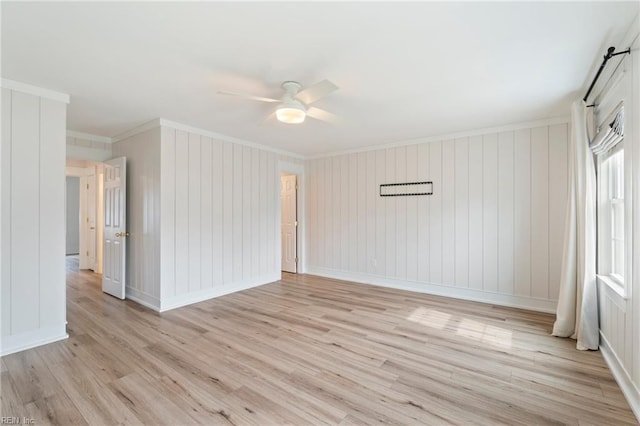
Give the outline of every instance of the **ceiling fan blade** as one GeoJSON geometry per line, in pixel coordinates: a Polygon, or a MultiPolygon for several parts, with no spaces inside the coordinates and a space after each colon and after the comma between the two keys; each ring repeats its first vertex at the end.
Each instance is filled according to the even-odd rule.
{"type": "Polygon", "coordinates": [[[256,101],[267,102],[280,102],[280,100],[270,98],[255,96],[243,93],[239,93],[223,91],[218,91],[217,94],[230,96],[234,96],[256,101]]]}
{"type": "Polygon", "coordinates": [[[309,107],[306,112],[307,115],[315,119],[331,123],[336,123],[340,121],[340,118],[336,115],[324,110],[314,107],[309,107]]]}
{"type": "Polygon", "coordinates": [[[307,105],[318,100],[327,95],[338,89],[338,86],[328,80],[323,80],[305,89],[298,93],[295,97],[307,105]]]}

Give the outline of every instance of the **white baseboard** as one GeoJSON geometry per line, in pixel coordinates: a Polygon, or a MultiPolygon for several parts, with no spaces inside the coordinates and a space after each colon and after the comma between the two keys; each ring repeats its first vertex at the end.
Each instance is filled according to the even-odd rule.
{"type": "Polygon", "coordinates": [[[600,347],[599,347],[604,359],[627,400],[634,414],[640,423],[640,390],[636,384],[634,384],[629,374],[626,370],[615,352],[611,347],[604,334],[600,331],[600,347]]]}
{"type": "Polygon", "coordinates": [[[142,305],[155,311],[160,311],[160,300],[156,297],[135,289],[127,287],[125,290],[126,298],[142,305]]]}
{"type": "Polygon", "coordinates": [[[6,336],[1,337],[0,356],[4,356],[50,343],[68,338],[68,334],[66,332],[66,322],[59,325],[38,329],[14,335],[6,336]]]}
{"type": "Polygon", "coordinates": [[[220,285],[215,287],[194,292],[165,298],[161,301],[161,307],[160,312],[164,312],[173,309],[192,304],[229,294],[259,286],[280,280],[281,276],[279,272],[278,273],[265,276],[250,280],[220,285]]]}
{"type": "Polygon", "coordinates": [[[504,306],[524,309],[548,313],[555,313],[557,302],[545,299],[534,298],[497,293],[424,282],[420,282],[392,279],[370,274],[338,270],[308,265],[307,274],[380,286],[434,295],[504,306]]]}

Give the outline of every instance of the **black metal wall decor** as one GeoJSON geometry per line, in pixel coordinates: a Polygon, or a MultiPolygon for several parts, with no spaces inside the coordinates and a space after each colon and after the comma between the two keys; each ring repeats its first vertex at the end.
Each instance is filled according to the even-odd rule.
{"type": "Polygon", "coordinates": [[[425,181],[423,182],[391,183],[392,184],[380,184],[380,197],[405,196],[410,196],[433,195],[433,183],[430,181],[425,181]]]}

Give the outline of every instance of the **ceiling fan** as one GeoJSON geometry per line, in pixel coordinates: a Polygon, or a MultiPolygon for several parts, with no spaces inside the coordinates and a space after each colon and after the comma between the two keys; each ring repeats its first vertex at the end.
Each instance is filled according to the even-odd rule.
{"type": "Polygon", "coordinates": [[[338,89],[335,84],[326,79],[304,89],[301,84],[295,81],[285,81],[281,86],[284,91],[284,93],[281,99],[266,98],[242,93],[219,91],[218,94],[235,96],[251,100],[263,102],[280,103],[275,112],[277,119],[283,123],[292,124],[298,124],[303,122],[307,116],[320,120],[328,122],[336,122],[339,117],[329,112],[309,105],[324,97],[338,89]]]}

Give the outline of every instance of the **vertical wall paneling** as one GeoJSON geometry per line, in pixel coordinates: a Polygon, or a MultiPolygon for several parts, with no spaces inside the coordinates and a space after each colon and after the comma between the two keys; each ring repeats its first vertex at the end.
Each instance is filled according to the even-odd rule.
{"type": "MultiPolygon", "coordinates": [[[[551,160],[549,156],[549,127],[540,127],[531,130],[531,257],[531,284],[535,283],[531,288],[531,296],[541,298],[554,298],[550,292],[549,281],[549,219],[550,215],[549,194],[549,164],[551,160]]],[[[554,142],[566,146],[566,140],[554,142]]]]}
{"type": "Polygon", "coordinates": [[[269,270],[268,257],[267,253],[271,248],[268,244],[268,231],[269,227],[267,214],[266,214],[268,202],[267,194],[267,190],[269,182],[265,177],[267,174],[267,153],[262,150],[259,154],[259,177],[260,181],[259,188],[259,197],[258,199],[260,212],[259,219],[259,266],[260,264],[259,273],[262,274],[266,274],[269,270]]]}
{"type": "Polygon", "coordinates": [[[523,129],[515,131],[514,138],[514,261],[514,293],[522,296],[531,296],[531,211],[532,207],[531,202],[531,129],[523,129]]]}
{"type": "Polygon", "coordinates": [[[1,332],[0,355],[5,355],[66,338],[66,294],[64,261],[65,251],[65,175],[66,105],[69,101],[68,96],[24,84],[2,79],[2,138],[0,142],[1,156],[0,172],[2,176],[1,182],[2,238],[2,274],[0,278],[1,332]]]}
{"type": "Polygon", "coordinates": [[[190,161],[189,150],[190,146],[187,132],[179,130],[176,133],[175,151],[176,179],[175,230],[175,278],[175,294],[178,295],[188,293],[190,280],[189,277],[190,268],[189,255],[189,221],[190,217],[189,212],[190,207],[189,200],[189,159],[190,161]]]}
{"type": "MultiPolygon", "coordinates": [[[[364,154],[366,158],[366,172],[365,176],[366,192],[366,228],[365,232],[366,238],[366,272],[373,274],[377,273],[376,262],[376,251],[378,235],[378,230],[376,226],[376,222],[377,210],[376,206],[378,197],[376,191],[377,187],[376,168],[376,152],[369,151],[364,154]]],[[[308,196],[313,197],[313,193],[308,196]]]]}
{"type": "Polygon", "coordinates": [[[253,183],[251,178],[252,174],[252,149],[246,146],[242,149],[242,187],[238,189],[242,192],[242,222],[241,257],[242,271],[241,276],[244,281],[251,277],[252,246],[252,215],[253,211],[251,207],[251,200],[253,183]]]}
{"type": "Polygon", "coordinates": [[[222,161],[223,171],[223,204],[224,208],[223,215],[223,262],[223,283],[231,282],[233,273],[232,269],[233,249],[232,243],[233,239],[233,191],[234,187],[233,176],[233,153],[233,144],[224,141],[223,146],[223,157],[222,161]]]}
{"type": "MultiPolygon", "coordinates": [[[[161,271],[162,291],[158,294],[159,306],[153,306],[163,311],[276,280],[281,275],[277,246],[281,229],[277,219],[280,189],[277,167],[280,160],[291,163],[297,160],[243,144],[221,140],[213,136],[186,128],[175,129],[171,126],[160,123],[162,139],[157,169],[162,165],[168,169],[162,171],[162,232],[160,238],[164,253],[174,252],[174,259],[163,256],[163,260],[174,264],[175,280],[169,268],[157,265],[155,269],[161,271]]],[[[115,144],[117,153],[132,153],[132,177],[142,171],[136,157],[135,145],[145,146],[133,138],[115,144]]]]}
{"type": "Polygon", "coordinates": [[[430,256],[429,267],[429,281],[433,283],[443,283],[443,276],[442,272],[443,262],[442,246],[443,234],[442,218],[443,216],[442,201],[443,197],[443,177],[442,173],[443,163],[442,142],[435,142],[429,145],[429,173],[430,179],[433,183],[433,193],[430,197],[429,210],[429,252],[430,256]]]}
{"type": "Polygon", "coordinates": [[[386,267],[387,263],[386,259],[387,255],[386,246],[387,248],[387,234],[386,230],[387,224],[387,199],[379,196],[378,192],[379,184],[388,183],[386,169],[387,165],[386,160],[386,151],[379,150],[375,152],[375,173],[376,191],[375,195],[376,229],[376,259],[374,260],[376,273],[382,276],[387,276],[387,271],[386,267]]]}
{"type": "Polygon", "coordinates": [[[341,238],[340,234],[342,230],[341,225],[342,213],[344,206],[341,202],[341,190],[343,186],[342,177],[340,168],[342,159],[339,156],[330,160],[331,162],[333,172],[331,184],[331,189],[329,192],[329,196],[332,201],[331,205],[335,212],[336,213],[329,216],[333,219],[330,222],[330,242],[329,240],[332,255],[330,256],[332,260],[330,263],[334,268],[340,270],[342,266],[341,238]]]}
{"type": "Polygon", "coordinates": [[[549,224],[548,251],[549,285],[549,299],[557,300],[559,292],[564,233],[565,216],[567,201],[568,175],[568,125],[563,125],[549,126],[548,159],[549,174],[548,187],[549,200],[548,220],[549,224]]]}
{"type": "Polygon", "coordinates": [[[39,281],[40,327],[44,324],[61,324],[65,321],[66,313],[66,292],[61,290],[60,286],[51,283],[65,283],[65,266],[62,260],[62,254],[65,250],[64,246],[65,236],[64,222],[65,202],[65,153],[60,147],[59,141],[64,139],[66,131],[66,105],[52,100],[40,98],[39,151],[40,155],[39,176],[39,218],[40,242],[38,259],[39,281]]]}
{"type": "Polygon", "coordinates": [[[347,247],[350,242],[350,227],[352,224],[349,219],[351,217],[350,208],[350,195],[356,196],[350,190],[349,155],[338,157],[340,174],[341,178],[340,189],[340,197],[338,201],[341,213],[340,220],[338,221],[339,227],[338,233],[339,237],[338,241],[340,253],[339,260],[339,268],[345,270],[349,270],[349,262],[350,252],[347,247]]]}
{"type": "Polygon", "coordinates": [[[354,242],[358,247],[358,215],[357,211],[360,194],[358,190],[358,163],[357,154],[351,154],[347,156],[348,164],[348,186],[349,190],[347,194],[348,210],[347,221],[343,222],[349,225],[346,234],[347,238],[346,243],[343,239],[343,244],[347,246],[346,250],[346,254],[348,261],[346,269],[351,270],[359,270],[358,265],[358,258],[363,254],[358,250],[353,250],[348,247],[350,242],[354,242]]]}
{"type": "Polygon", "coordinates": [[[243,208],[243,146],[239,145],[233,145],[232,149],[233,155],[232,166],[233,164],[232,175],[232,210],[233,212],[231,224],[232,230],[232,241],[231,246],[232,260],[231,264],[232,272],[232,281],[242,281],[243,267],[242,259],[243,253],[243,219],[245,215],[243,208]]]}
{"type": "Polygon", "coordinates": [[[160,164],[161,174],[161,185],[163,192],[161,199],[161,262],[160,267],[161,285],[160,294],[170,294],[174,297],[176,288],[175,284],[176,280],[176,256],[175,252],[176,248],[176,237],[175,233],[176,225],[176,159],[175,155],[176,131],[171,128],[165,127],[161,129],[161,160],[160,164]]]}
{"type": "Polygon", "coordinates": [[[503,132],[498,135],[498,221],[499,225],[498,230],[498,290],[502,293],[513,294],[514,290],[514,181],[514,147],[513,140],[514,136],[513,132],[503,132]]]}
{"type": "MultiPolygon", "coordinates": [[[[39,196],[40,192],[40,148],[39,140],[40,100],[37,96],[14,91],[12,97],[12,118],[11,127],[12,131],[11,146],[12,163],[11,196],[11,228],[20,230],[18,239],[16,234],[11,240],[11,254],[13,259],[30,259],[30,261],[12,261],[11,282],[18,284],[12,286],[11,297],[12,313],[12,333],[17,334],[39,328],[40,318],[39,294],[40,288],[39,269],[33,265],[38,265],[40,253],[33,250],[39,248],[40,232],[40,222],[39,218],[40,206],[39,196]],[[38,309],[24,309],[23,302],[37,300],[38,309]]],[[[60,179],[64,176],[62,172],[60,179]]]]}
{"type": "Polygon", "coordinates": [[[260,222],[259,218],[263,210],[260,203],[260,161],[260,151],[253,150],[251,157],[251,197],[250,195],[251,204],[250,211],[252,212],[251,227],[251,252],[250,277],[256,276],[260,274],[260,252],[265,248],[261,246],[260,237],[260,222]]]}
{"type": "Polygon", "coordinates": [[[213,175],[214,171],[213,164],[213,146],[211,138],[204,136],[200,138],[200,160],[199,168],[201,172],[200,181],[200,259],[199,263],[200,271],[200,288],[204,289],[212,287],[213,281],[213,212],[214,208],[213,201],[213,175]]]}
{"type": "MultiPolygon", "coordinates": [[[[406,279],[410,281],[417,281],[418,277],[418,197],[403,197],[406,201],[406,279]]],[[[406,182],[414,182],[418,181],[418,154],[417,145],[406,146],[406,182]]]]}
{"type": "Polygon", "coordinates": [[[201,203],[201,188],[202,184],[201,177],[201,159],[202,157],[200,135],[189,133],[187,137],[188,148],[187,150],[188,160],[187,167],[185,171],[188,175],[188,185],[185,192],[188,197],[187,236],[188,234],[188,292],[200,290],[201,286],[201,203]]]}
{"type": "Polygon", "coordinates": [[[326,205],[327,201],[325,197],[325,187],[326,183],[323,178],[326,176],[325,165],[325,158],[308,166],[313,173],[309,176],[308,183],[310,186],[309,194],[316,194],[309,197],[310,209],[306,210],[311,213],[314,220],[307,229],[309,236],[309,241],[315,241],[315,243],[309,244],[309,255],[308,264],[325,264],[326,242],[326,233],[325,222],[326,216],[323,211],[326,205]]]}
{"type": "Polygon", "coordinates": [[[483,135],[483,248],[482,252],[483,258],[483,291],[498,292],[498,230],[499,226],[498,217],[498,138],[497,134],[483,135]]]}
{"type": "MultiPolygon", "coordinates": [[[[171,227],[167,225],[167,220],[163,221],[160,213],[162,208],[169,207],[173,214],[173,203],[162,203],[160,193],[162,181],[166,181],[168,175],[175,173],[171,163],[167,164],[169,170],[161,171],[161,153],[164,134],[156,127],[134,135],[113,144],[113,154],[118,157],[127,157],[127,231],[131,234],[127,239],[127,248],[126,252],[127,264],[126,297],[144,303],[157,309],[160,305],[161,283],[161,259],[166,259],[166,248],[161,241],[162,230],[166,230],[169,239],[173,241],[175,235],[169,231],[171,227]]],[[[181,261],[188,262],[186,255],[181,261]]],[[[173,259],[168,261],[174,263],[173,259]]]]}
{"type": "Polygon", "coordinates": [[[2,162],[0,165],[2,202],[0,206],[2,210],[2,223],[0,224],[2,231],[2,238],[0,242],[2,246],[2,274],[0,278],[2,299],[0,300],[1,306],[1,336],[9,336],[11,333],[12,301],[11,288],[11,277],[12,261],[11,248],[13,235],[11,227],[11,203],[3,201],[11,198],[12,176],[11,172],[12,154],[11,130],[12,116],[12,91],[2,87],[2,136],[0,148],[2,150],[1,157],[2,162]]]}
{"type": "MultiPolygon", "coordinates": [[[[395,260],[396,272],[395,277],[402,280],[406,280],[407,274],[407,197],[391,197],[391,200],[395,201],[396,207],[395,215],[396,219],[395,246],[395,260]]],[[[407,147],[400,147],[395,149],[396,153],[395,158],[395,177],[394,182],[402,183],[407,181],[407,147]]]]}
{"type": "MultiPolygon", "coordinates": [[[[397,197],[388,197],[383,198],[386,210],[386,251],[385,255],[386,265],[386,276],[396,276],[397,271],[396,264],[397,260],[396,253],[396,242],[398,230],[397,213],[397,197]]],[[[397,152],[394,148],[386,150],[386,183],[396,183],[396,158],[397,152]]]]}
{"type": "Polygon", "coordinates": [[[455,277],[454,282],[456,286],[463,287],[469,287],[469,146],[467,137],[455,140],[455,177],[454,181],[455,189],[455,199],[454,203],[455,219],[455,277]]]}
{"type": "MultiPolygon", "coordinates": [[[[429,281],[430,263],[430,239],[429,235],[430,221],[430,196],[419,196],[416,201],[417,253],[416,261],[417,263],[417,281],[429,281]]],[[[421,144],[417,146],[417,181],[423,182],[431,180],[429,164],[430,146],[426,144],[421,144]]]]}
{"type": "Polygon", "coordinates": [[[468,247],[469,281],[469,288],[479,290],[483,290],[483,176],[483,140],[482,136],[474,136],[469,138],[468,155],[468,200],[468,210],[469,214],[468,227],[469,236],[468,247]]]}
{"type": "Polygon", "coordinates": [[[556,306],[557,290],[550,287],[550,282],[558,277],[563,232],[566,189],[566,123],[477,135],[452,140],[436,141],[308,160],[309,178],[309,192],[308,206],[318,205],[317,213],[310,222],[310,253],[309,272],[354,280],[550,311],[556,306]],[[433,194],[428,196],[379,197],[379,184],[422,180],[433,181],[433,194]],[[549,252],[554,244],[560,247],[558,252],[549,252]]]}
{"type": "Polygon", "coordinates": [[[357,221],[356,225],[357,229],[357,263],[356,270],[363,272],[368,272],[367,266],[370,253],[368,253],[366,240],[367,234],[368,214],[366,204],[370,192],[367,187],[373,186],[373,182],[367,181],[367,153],[359,153],[357,156],[357,204],[356,208],[357,214],[357,221]]]}
{"type": "Polygon", "coordinates": [[[455,236],[456,215],[455,206],[456,199],[455,195],[455,174],[456,170],[455,165],[455,156],[456,148],[454,139],[442,143],[442,217],[442,283],[451,286],[455,285],[455,262],[456,258],[455,245],[456,241],[455,236]]]}

